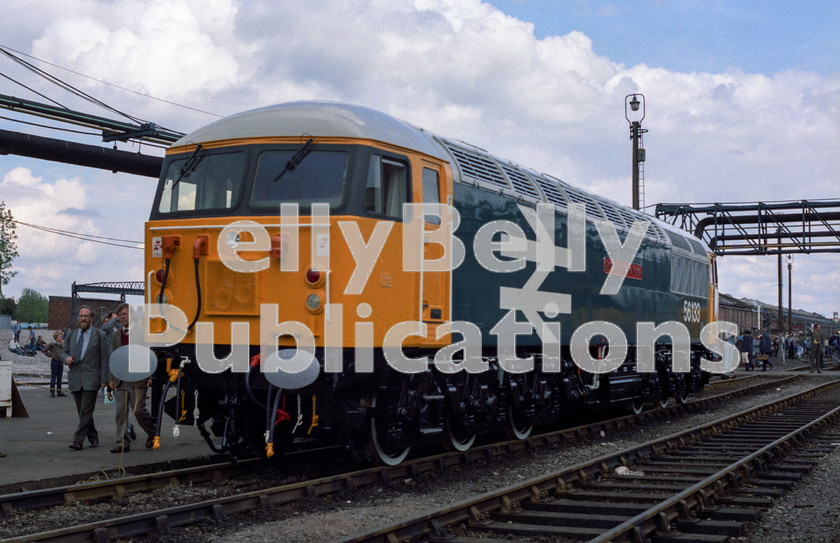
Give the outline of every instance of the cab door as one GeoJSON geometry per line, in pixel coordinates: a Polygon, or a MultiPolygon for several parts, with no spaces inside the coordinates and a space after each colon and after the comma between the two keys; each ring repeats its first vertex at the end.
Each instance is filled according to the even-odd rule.
{"type": "Polygon", "coordinates": [[[427,343],[436,343],[436,330],[439,325],[450,320],[451,290],[451,272],[448,262],[452,258],[451,233],[452,218],[448,217],[440,204],[451,204],[451,186],[447,182],[446,170],[443,165],[433,163],[423,160],[420,167],[421,182],[416,184],[423,194],[416,195],[418,200],[424,202],[423,226],[424,232],[423,263],[424,267],[421,272],[420,283],[421,319],[428,327],[427,343]]]}

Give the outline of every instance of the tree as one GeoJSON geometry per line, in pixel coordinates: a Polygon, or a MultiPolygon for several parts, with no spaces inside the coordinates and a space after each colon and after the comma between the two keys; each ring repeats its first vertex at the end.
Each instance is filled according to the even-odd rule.
{"type": "Polygon", "coordinates": [[[10,210],[6,208],[5,202],[0,201],[0,298],[2,298],[2,286],[8,284],[11,279],[18,273],[12,270],[12,263],[15,258],[19,256],[17,249],[16,238],[17,240],[16,223],[10,210]]]}
{"type": "Polygon", "coordinates": [[[28,288],[24,288],[20,297],[18,300],[15,315],[19,322],[47,322],[49,310],[49,303],[47,298],[33,289],[28,288]]]}
{"type": "Polygon", "coordinates": [[[6,315],[13,316],[15,311],[16,305],[14,298],[4,298],[0,297],[0,315],[6,315]]]}

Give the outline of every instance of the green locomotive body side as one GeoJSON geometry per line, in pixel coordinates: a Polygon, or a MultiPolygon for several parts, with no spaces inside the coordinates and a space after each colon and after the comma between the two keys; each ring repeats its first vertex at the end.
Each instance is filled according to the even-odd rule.
{"type": "MultiPolygon", "coordinates": [[[[636,343],[637,322],[649,322],[657,325],[669,321],[679,321],[687,327],[693,343],[699,341],[700,330],[709,310],[709,292],[700,292],[708,275],[708,263],[704,266],[700,255],[694,254],[690,261],[698,263],[693,294],[676,292],[672,288],[672,263],[674,256],[673,248],[647,236],[643,241],[617,294],[600,294],[606,280],[609,255],[595,222],[587,217],[585,229],[585,269],[577,272],[558,265],[536,287],[537,294],[564,294],[570,296],[570,312],[562,312],[554,318],[545,318],[542,306],[528,307],[530,300],[523,300],[520,307],[539,312],[546,322],[560,322],[561,344],[568,345],[572,333],[585,322],[606,321],[619,327],[631,345],[636,343]],[[692,304],[695,309],[686,314],[686,303],[692,304]]],[[[538,264],[529,260],[520,271],[504,273],[489,270],[480,263],[473,248],[476,234],[481,227],[492,221],[509,221],[521,228],[529,239],[536,240],[536,234],[521,211],[521,205],[535,210],[535,205],[476,187],[455,183],[454,205],[460,215],[460,223],[455,234],[467,248],[464,262],[452,272],[452,320],[472,322],[480,328],[485,346],[491,344],[493,327],[509,312],[502,305],[500,293],[503,288],[522,290],[536,270],[538,264]]],[[[554,245],[562,250],[569,246],[568,214],[555,207],[554,220],[554,245]]],[[[519,339],[517,345],[523,347],[534,347],[540,343],[536,333],[519,339]]],[[[618,235],[622,242],[626,241],[627,230],[619,230],[618,235]]],[[[523,321],[522,311],[518,311],[518,321],[523,321]]]]}

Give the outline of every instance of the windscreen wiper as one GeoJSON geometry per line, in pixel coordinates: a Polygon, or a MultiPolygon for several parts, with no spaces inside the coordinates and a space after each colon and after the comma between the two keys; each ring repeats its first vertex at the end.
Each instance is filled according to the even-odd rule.
{"type": "Polygon", "coordinates": [[[172,189],[174,189],[180,181],[182,179],[189,176],[196,168],[205,155],[198,156],[198,154],[202,149],[202,145],[198,144],[194,152],[190,156],[184,165],[180,170],[178,178],[173,182],[172,189]]]}
{"type": "Polygon", "coordinates": [[[275,177],[274,182],[278,181],[284,174],[295,169],[300,163],[311,151],[310,147],[315,140],[311,137],[289,160],[282,171],[275,177]]]}

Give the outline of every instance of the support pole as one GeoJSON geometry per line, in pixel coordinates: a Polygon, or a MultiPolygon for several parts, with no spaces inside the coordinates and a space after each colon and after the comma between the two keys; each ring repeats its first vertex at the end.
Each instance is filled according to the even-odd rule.
{"type": "MultiPolygon", "coordinates": [[[[784,331],[783,310],[783,268],[781,246],[782,239],[779,235],[779,249],[777,257],[778,270],[778,333],[780,334],[784,331]]],[[[780,229],[777,229],[777,233],[780,233],[780,229]]]]}
{"type": "Polygon", "coordinates": [[[788,265],[788,329],[791,334],[793,333],[792,324],[792,290],[791,275],[792,263],[789,262],[788,265]]]}
{"type": "Polygon", "coordinates": [[[632,152],[632,205],[633,209],[640,210],[639,164],[639,147],[640,125],[639,121],[632,121],[631,126],[632,152]]]}

